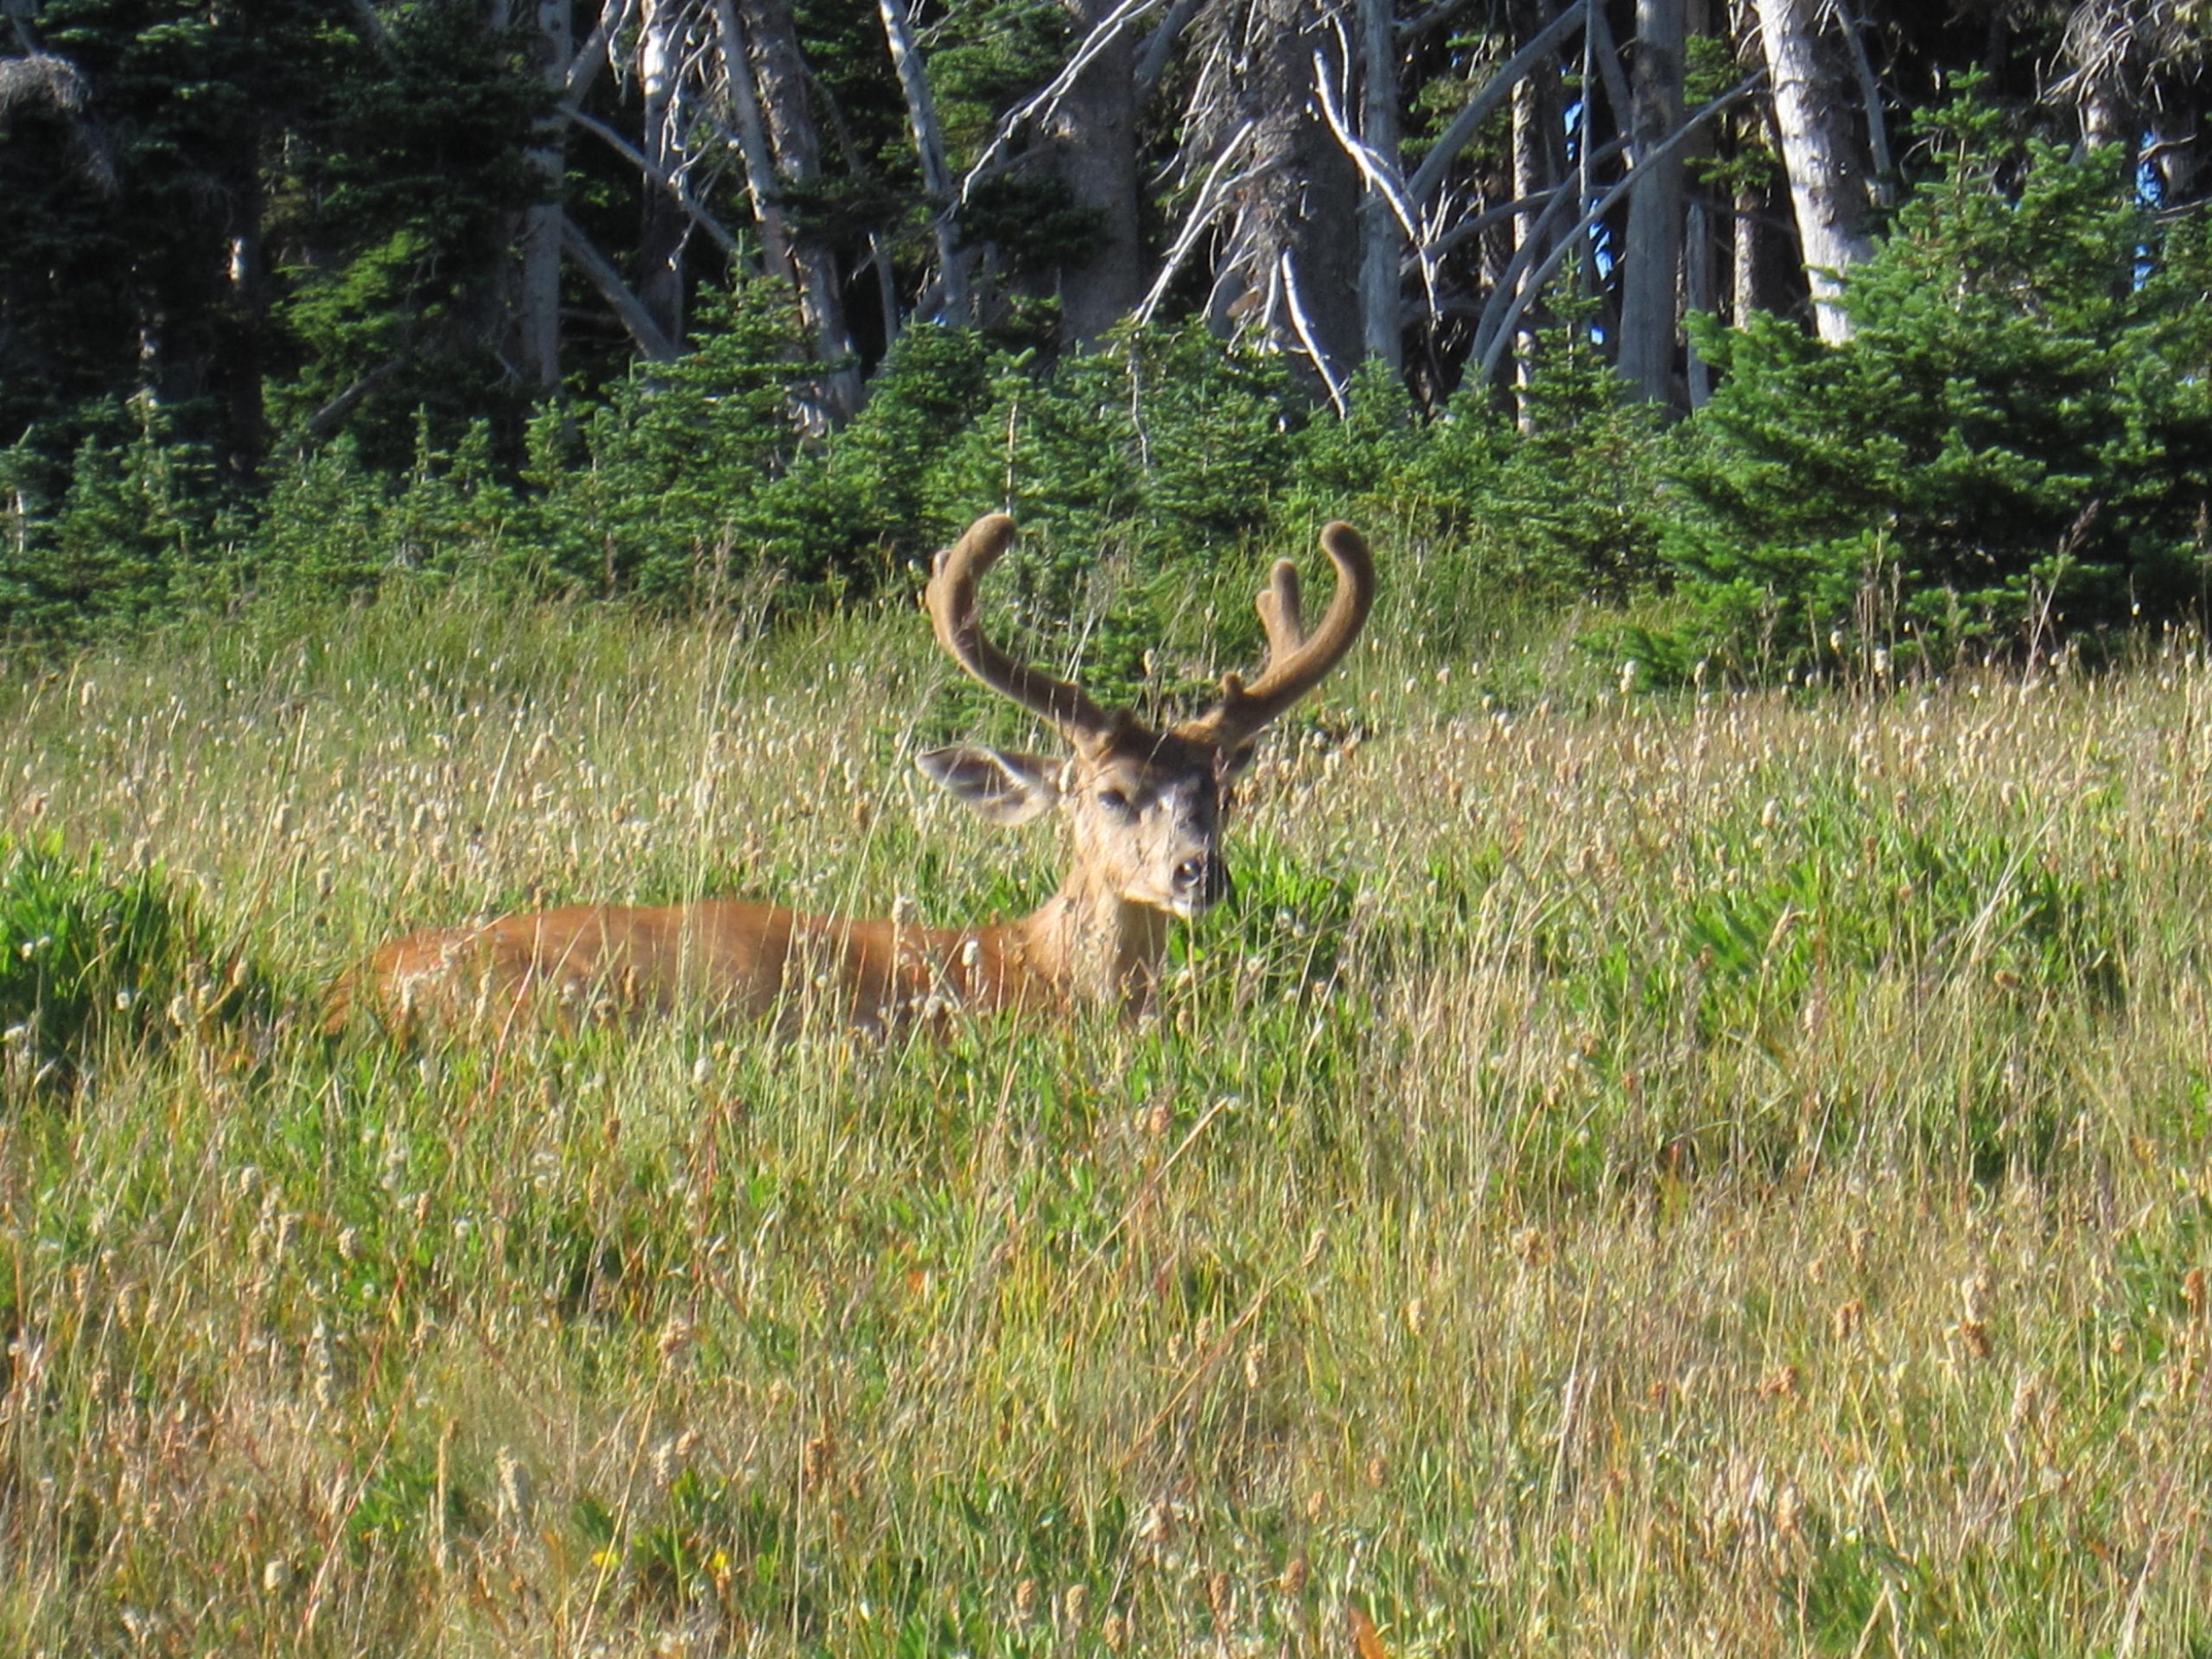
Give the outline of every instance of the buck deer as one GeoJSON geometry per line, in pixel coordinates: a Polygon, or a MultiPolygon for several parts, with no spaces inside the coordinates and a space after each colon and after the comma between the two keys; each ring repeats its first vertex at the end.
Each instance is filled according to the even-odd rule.
{"type": "Polygon", "coordinates": [[[958,930],[925,929],[900,920],[809,916],[780,907],[723,899],[662,907],[574,906],[505,917],[482,925],[421,930],[383,945],[333,989],[327,1027],[337,1031],[359,1001],[404,1028],[422,1020],[511,1021],[543,1000],[569,1012],[661,1010],[684,1005],[758,1017],[801,1004],[811,987],[831,999],[836,1019],[876,1028],[924,1009],[1104,1005],[1138,1013],[1154,998],[1171,918],[1198,917],[1230,891],[1220,844],[1228,783],[1249,763],[1260,731],[1317,685],[1353,645],[1369,613],[1375,588],[1370,549],[1355,529],[1333,523],[1320,536],[1338,576],[1329,608],[1310,638],[1304,629],[1295,567],[1280,561],[1257,601],[1269,654],[1255,682],[1225,674],[1217,703],[1204,715],[1161,731],[1096,704],[1081,688],[1013,659],[984,636],[977,614],[977,583],[1014,538],[1013,519],[1001,513],[982,518],[936,560],[925,599],[938,642],[976,680],[1057,728],[1073,750],[1065,760],[963,744],[918,756],[925,774],[995,824],[1023,824],[1057,807],[1068,817],[1073,854],[1061,888],[1034,913],[1017,920],[958,930]]]}

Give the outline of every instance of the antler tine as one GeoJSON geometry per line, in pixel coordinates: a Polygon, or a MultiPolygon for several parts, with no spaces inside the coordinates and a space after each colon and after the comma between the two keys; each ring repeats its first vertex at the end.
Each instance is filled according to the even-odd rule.
{"type": "Polygon", "coordinates": [[[1236,673],[1224,676],[1220,702],[1192,725],[1195,734],[1228,748],[1245,742],[1313,690],[1349,651],[1367,620],[1375,596],[1372,556],[1364,537],[1351,525],[1338,521],[1324,528],[1319,541],[1337,569],[1337,588],[1317,629],[1309,637],[1304,633],[1296,575],[1287,560],[1277,564],[1269,587],[1261,593],[1256,604],[1269,639],[1269,658],[1257,680],[1248,687],[1236,673]]]}
{"type": "Polygon", "coordinates": [[[1255,608],[1265,629],[1268,649],[1267,662],[1270,665],[1288,657],[1301,646],[1305,639],[1299,577],[1294,563],[1286,559],[1277,561],[1272,569],[1269,586],[1262,589],[1255,601],[1255,608]]]}
{"type": "Polygon", "coordinates": [[[939,643],[975,679],[1054,725],[1073,741],[1097,739],[1115,728],[1113,720],[1078,687],[1010,658],[983,634],[978,617],[976,591],[980,578],[1011,545],[1016,531],[1011,516],[995,512],[977,519],[954,546],[938,553],[925,592],[925,602],[939,643]]]}

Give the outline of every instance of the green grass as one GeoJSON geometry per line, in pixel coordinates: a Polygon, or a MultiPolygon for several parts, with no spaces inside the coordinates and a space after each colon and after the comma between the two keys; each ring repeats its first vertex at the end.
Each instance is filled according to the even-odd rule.
{"type": "Polygon", "coordinates": [[[1541,636],[1444,664],[1387,630],[1268,742],[1231,830],[1240,897],[1184,941],[1156,1022],[980,1023],[934,1043],[667,1026],[544,1035],[499,1052],[314,1034],[321,988],[380,936],[544,898],[657,900],[725,890],[945,921],[1031,904],[1056,878],[1052,834],[989,831],[929,791],[910,760],[963,704],[918,615],[900,609],[778,632],[498,606],[463,593],[190,633],[0,685],[0,832],[161,889],[268,989],[210,1019],[98,1027],[99,1063],[0,1110],[0,1649],[63,1653],[1348,1653],[1347,1598],[1373,1615],[1389,1653],[2175,1654],[2211,1644],[2212,1001],[2206,971],[2212,668],[2179,647],[2110,678],[1974,677],[1892,694],[1625,700],[1541,636]]]}

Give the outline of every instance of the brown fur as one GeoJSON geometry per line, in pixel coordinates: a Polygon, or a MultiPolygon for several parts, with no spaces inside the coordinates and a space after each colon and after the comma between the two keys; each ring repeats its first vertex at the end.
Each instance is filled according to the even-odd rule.
{"type": "Polygon", "coordinates": [[[1372,594],[1366,545],[1344,525],[1323,536],[1338,570],[1338,593],[1313,642],[1306,640],[1290,567],[1280,566],[1259,604],[1270,640],[1271,664],[1249,692],[1232,675],[1213,714],[1162,733],[1097,709],[1078,689],[1009,661],[982,636],[974,611],[975,582],[1012,539],[1012,522],[996,514],[980,521],[940,562],[929,596],[939,640],[977,678],[1061,726],[1074,747],[1066,762],[963,746],[921,757],[930,775],[995,822],[1020,823],[1056,808],[1067,818],[1072,853],[1061,890],[1028,917],[968,930],[932,930],[892,921],[820,917],[735,899],[658,907],[574,906],[505,917],[479,926],[426,928],[384,944],[333,988],[324,1026],[334,1034],[363,1008],[403,1032],[429,1024],[511,1029],[519,1021],[575,1020],[695,1008],[711,1016],[797,1023],[812,1012],[871,1030],[963,1010],[1088,1005],[1137,1013],[1154,998],[1171,918],[1196,916],[1227,892],[1220,846],[1227,779],[1249,759],[1256,731],[1323,676],[1357,635],[1372,594]]]}

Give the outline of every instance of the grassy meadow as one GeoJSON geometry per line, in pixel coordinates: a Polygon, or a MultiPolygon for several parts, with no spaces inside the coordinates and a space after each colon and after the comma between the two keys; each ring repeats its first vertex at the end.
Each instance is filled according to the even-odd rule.
{"type": "Polygon", "coordinates": [[[1021,730],[967,692],[908,609],[775,628],[523,607],[457,594],[205,626],[0,679],[0,831],[100,856],[106,878],[159,865],[219,945],[135,1022],[93,1021],[67,1056],[16,1027],[0,1060],[0,1649],[31,1655],[2166,1654],[2212,1651],[2212,665],[2182,643],[2099,679],[2065,666],[1788,693],[1633,696],[1546,637],[1444,658],[1384,614],[1347,668],[1268,739],[1230,831],[1238,898],[1187,935],[1155,1021],[983,1023],[911,1043],[673,1025],[537,1035],[502,1051],[315,1033],[321,988],[381,936],[528,903],[740,893],[947,922],[1030,906],[1057,879],[1052,830],[994,831],[932,791],[911,761],[930,742],[1021,730]]]}

